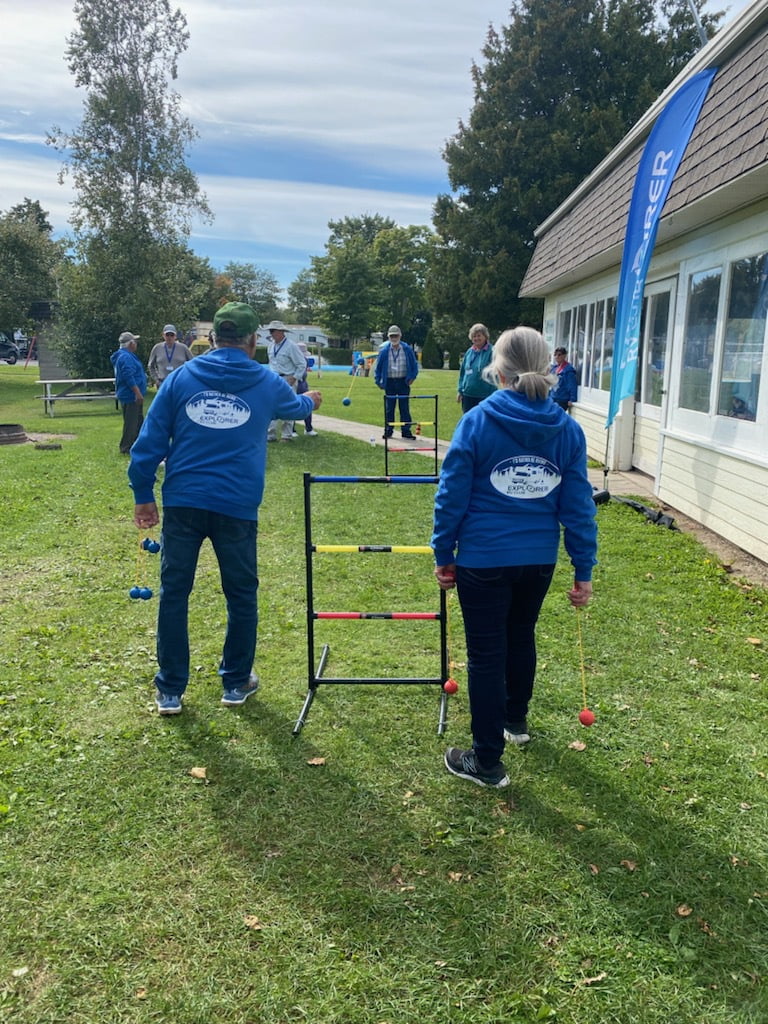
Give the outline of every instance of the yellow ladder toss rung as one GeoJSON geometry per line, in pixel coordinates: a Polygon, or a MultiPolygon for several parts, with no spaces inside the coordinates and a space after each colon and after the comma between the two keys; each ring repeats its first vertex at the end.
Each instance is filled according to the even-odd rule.
{"type": "Polygon", "coordinates": [[[313,545],[312,550],[317,553],[362,553],[366,552],[383,553],[426,554],[432,554],[432,548],[428,546],[381,545],[380,545],[313,545]]]}
{"type": "Polygon", "coordinates": [[[413,426],[427,426],[434,425],[434,421],[388,421],[387,426],[400,427],[409,424],[413,426]]]}

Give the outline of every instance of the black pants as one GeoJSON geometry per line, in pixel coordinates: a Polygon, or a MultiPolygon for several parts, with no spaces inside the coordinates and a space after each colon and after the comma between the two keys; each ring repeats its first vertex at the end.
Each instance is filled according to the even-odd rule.
{"type": "Polygon", "coordinates": [[[474,750],[481,764],[488,769],[498,764],[504,749],[504,723],[525,719],[533,690],[536,667],[535,629],[541,607],[552,580],[555,566],[547,564],[482,568],[457,567],[457,589],[464,621],[467,647],[468,687],[474,750]]]}

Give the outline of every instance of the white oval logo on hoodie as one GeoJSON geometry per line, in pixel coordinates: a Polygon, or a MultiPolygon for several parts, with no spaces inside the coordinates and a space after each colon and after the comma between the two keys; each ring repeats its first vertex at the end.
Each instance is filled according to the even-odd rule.
{"type": "Polygon", "coordinates": [[[187,403],[185,409],[188,418],[200,426],[216,429],[229,429],[241,426],[249,420],[251,413],[249,406],[242,400],[235,395],[214,391],[206,391],[195,394],[187,403]]]}
{"type": "Polygon", "coordinates": [[[534,499],[546,496],[561,482],[561,476],[556,466],[543,457],[530,455],[531,456],[518,456],[505,460],[494,467],[490,475],[490,482],[497,491],[506,496],[523,499],[534,499]]]}

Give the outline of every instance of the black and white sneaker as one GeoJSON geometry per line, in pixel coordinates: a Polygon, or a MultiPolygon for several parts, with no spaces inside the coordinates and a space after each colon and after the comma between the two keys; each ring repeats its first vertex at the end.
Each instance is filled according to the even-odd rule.
{"type": "Polygon", "coordinates": [[[474,751],[451,747],[445,752],[444,761],[447,770],[457,776],[485,787],[498,788],[506,787],[510,781],[502,762],[490,769],[483,768],[478,761],[474,751]]]}
{"type": "Polygon", "coordinates": [[[518,745],[524,745],[530,741],[530,737],[527,726],[527,721],[525,719],[517,721],[505,723],[504,730],[504,738],[506,742],[518,745]]]}

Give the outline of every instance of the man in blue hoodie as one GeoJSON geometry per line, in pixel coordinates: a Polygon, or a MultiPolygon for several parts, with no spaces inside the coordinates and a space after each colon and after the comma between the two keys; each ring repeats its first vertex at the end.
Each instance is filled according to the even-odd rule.
{"type": "Polygon", "coordinates": [[[222,705],[239,706],[258,689],[259,681],[252,669],[256,646],[258,583],[256,545],[258,509],[263,496],[266,462],[267,427],[272,420],[304,419],[321,404],[320,391],[296,395],[287,382],[253,359],[259,319],[250,306],[236,302],[221,306],[214,318],[216,348],[176,369],[164,383],[153,402],[140,435],[133,446],[128,474],[135,499],[134,523],[141,530],[148,530],[160,521],[153,491],[157,466],[164,460],[161,584],[157,634],[156,704],[160,715],[180,714],[189,673],[188,604],[202,541],[209,537],[217,558],[228,612],[226,635],[219,670],[223,686],[222,705]]]}
{"type": "Polygon", "coordinates": [[[109,357],[115,372],[115,382],[116,396],[121,405],[123,417],[123,430],[119,446],[120,454],[128,455],[132,445],[138,435],[143,422],[143,403],[147,388],[147,377],[142,363],[136,354],[139,336],[127,331],[120,334],[118,342],[120,348],[109,357]]]}

